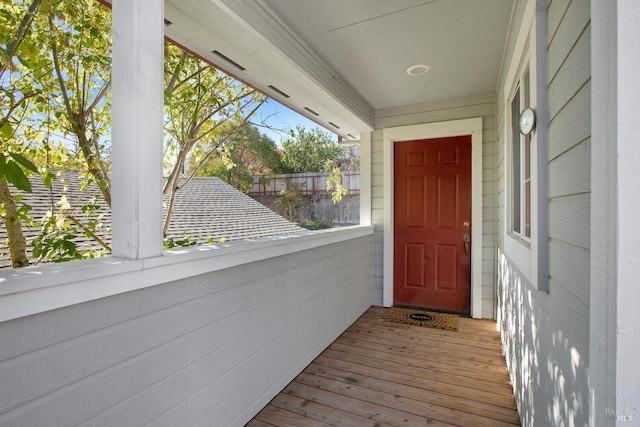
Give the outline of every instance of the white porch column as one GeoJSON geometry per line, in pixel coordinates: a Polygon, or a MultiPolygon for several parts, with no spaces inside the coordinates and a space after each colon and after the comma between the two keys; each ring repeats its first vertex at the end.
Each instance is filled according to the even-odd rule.
{"type": "Polygon", "coordinates": [[[112,248],[113,256],[128,259],[141,259],[162,255],[162,157],[163,135],[163,72],[164,0],[112,0],[113,21],[112,26],[113,49],[112,62],[112,93],[113,97],[112,118],[112,248]]]}
{"type": "Polygon", "coordinates": [[[616,104],[616,26],[615,3],[608,0],[591,0],[591,23],[592,33],[591,56],[592,81],[591,104],[591,225],[590,276],[589,368],[591,394],[590,399],[590,425],[615,425],[615,418],[610,415],[611,410],[615,410],[615,390],[616,294],[615,262],[616,258],[615,202],[616,184],[615,174],[616,104]]]}
{"type": "Polygon", "coordinates": [[[640,4],[635,0],[591,0],[592,24],[592,150],[591,179],[592,183],[591,230],[591,267],[589,361],[591,396],[591,425],[620,425],[637,423],[640,418],[640,371],[637,360],[640,349],[640,337],[638,333],[640,290],[640,229],[638,225],[638,213],[640,209],[640,195],[638,191],[640,154],[638,112],[640,108],[640,84],[637,78],[637,71],[640,66],[640,4]]]}
{"type": "Polygon", "coordinates": [[[637,78],[640,65],[640,3],[636,0],[618,0],[617,8],[617,154],[617,261],[616,378],[616,421],[639,423],[640,417],[640,368],[638,364],[638,354],[640,354],[640,335],[638,331],[640,316],[638,305],[640,298],[640,228],[639,224],[640,204],[640,192],[638,191],[640,155],[640,123],[638,116],[640,109],[640,83],[637,78]]]}

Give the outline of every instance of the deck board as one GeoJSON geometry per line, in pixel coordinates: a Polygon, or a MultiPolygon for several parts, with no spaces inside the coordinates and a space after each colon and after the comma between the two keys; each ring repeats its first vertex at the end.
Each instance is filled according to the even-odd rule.
{"type": "Polygon", "coordinates": [[[495,322],[483,320],[461,318],[459,331],[454,332],[380,321],[385,309],[373,306],[319,356],[254,418],[248,426],[271,425],[279,427],[292,426],[355,426],[372,427],[395,426],[511,426],[520,424],[495,322]]]}

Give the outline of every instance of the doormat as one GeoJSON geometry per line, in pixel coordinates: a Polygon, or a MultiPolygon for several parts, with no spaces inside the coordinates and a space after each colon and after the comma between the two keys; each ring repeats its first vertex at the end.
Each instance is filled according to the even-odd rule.
{"type": "Polygon", "coordinates": [[[459,319],[458,315],[434,312],[421,310],[392,307],[387,310],[383,319],[380,320],[397,323],[434,328],[452,331],[457,331],[459,326],[459,319]]]}

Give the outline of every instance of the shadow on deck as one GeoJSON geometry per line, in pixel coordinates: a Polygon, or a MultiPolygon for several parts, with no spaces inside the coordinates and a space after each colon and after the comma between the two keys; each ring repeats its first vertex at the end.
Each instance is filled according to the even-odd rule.
{"type": "Polygon", "coordinates": [[[384,315],[384,308],[371,307],[260,412],[246,426],[372,426],[437,426],[441,425],[480,426],[520,425],[519,418],[500,343],[500,338],[493,321],[461,318],[459,331],[455,332],[379,321],[384,315]]]}

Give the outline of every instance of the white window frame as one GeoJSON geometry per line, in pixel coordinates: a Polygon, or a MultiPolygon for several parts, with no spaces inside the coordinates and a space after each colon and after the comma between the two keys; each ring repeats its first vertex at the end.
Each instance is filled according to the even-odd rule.
{"type": "MultiPolygon", "coordinates": [[[[547,47],[546,43],[547,31],[546,15],[547,5],[545,0],[528,0],[524,6],[523,20],[515,43],[513,56],[508,64],[505,83],[503,88],[504,100],[504,126],[506,198],[504,208],[504,252],[535,290],[549,292],[548,269],[548,116],[547,93],[547,47]],[[514,132],[513,126],[518,122],[512,118],[511,102],[528,68],[529,80],[529,105],[520,105],[520,111],[527,107],[533,108],[536,113],[536,125],[530,137],[530,237],[513,230],[513,148],[512,144],[514,132]]],[[[521,210],[521,220],[524,220],[524,211],[521,210]]],[[[521,201],[525,195],[521,192],[521,201]]]]}
{"type": "Polygon", "coordinates": [[[509,231],[513,237],[520,239],[526,246],[530,246],[531,230],[531,212],[532,208],[531,201],[532,197],[531,190],[532,175],[531,142],[532,134],[524,135],[519,132],[518,123],[520,115],[524,109],[530,106],[530,76],[527,63],[524,67],[509,98],[508,122],[511,127],[508,144],[511,151],[509,158],[512,173],[510,177],[510,200],[509,231]],[[517,98],[518,104],[518,110],[514,113],[513,106],[517,98]],[[515,152],[515,145],[518,145],[518,153],[515,152]],[[518,170],[518,177],[515,176],[516,166],[518,170]],[[527,183],[529,187],[527,192],[527,183]]]}

